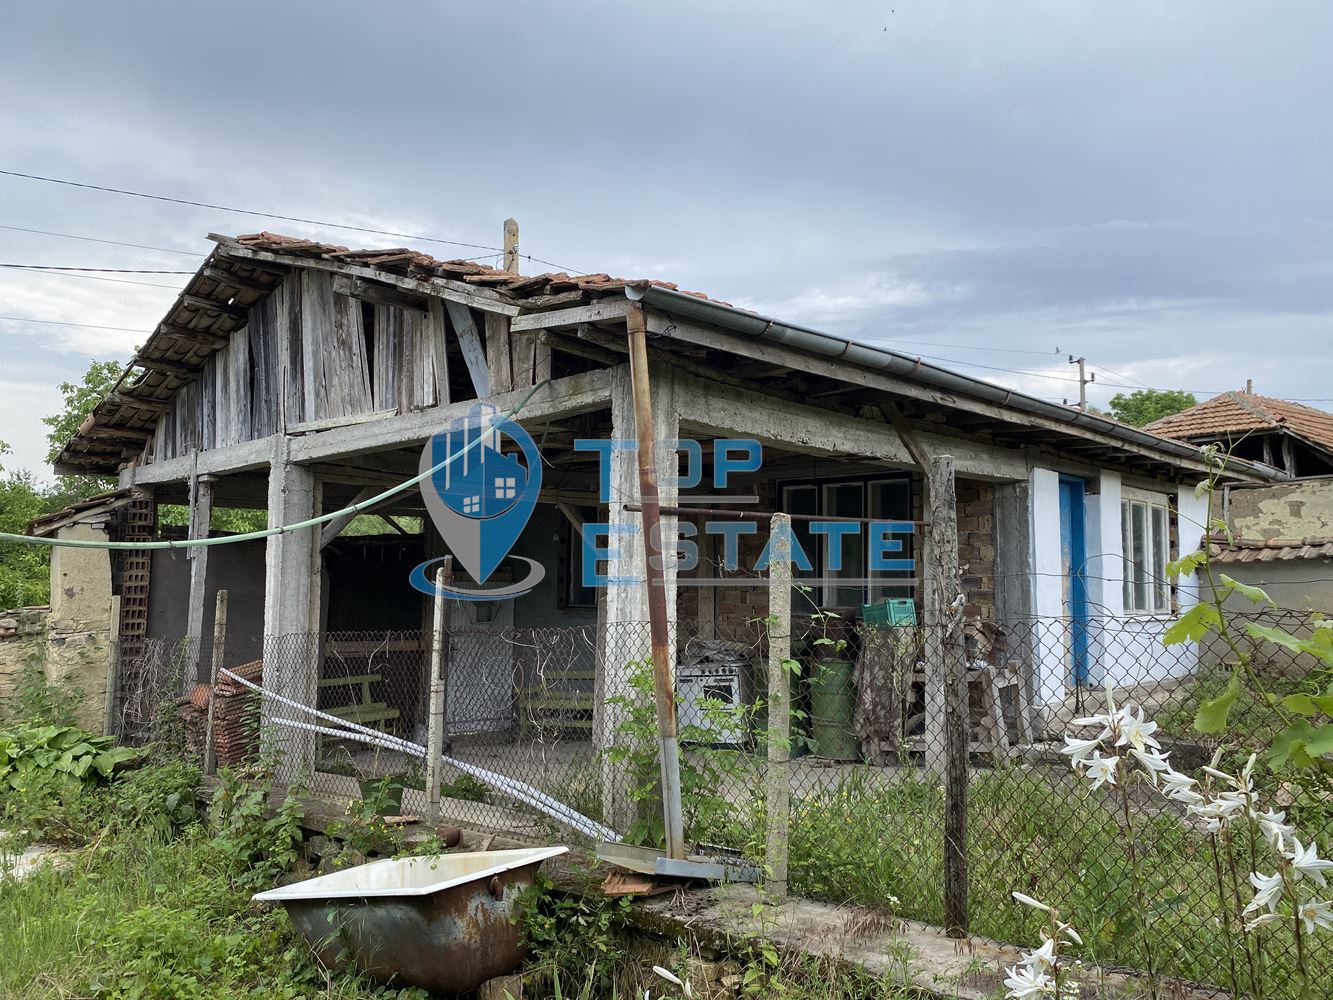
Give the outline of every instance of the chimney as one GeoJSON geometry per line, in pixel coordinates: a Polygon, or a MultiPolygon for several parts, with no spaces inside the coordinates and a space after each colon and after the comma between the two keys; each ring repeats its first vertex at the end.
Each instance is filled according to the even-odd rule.
{"type": "Polygon", "coordinates": [[[1245,393],[1248,394],[1253,394],[1253,379],[1248,377],[1246,384],[1245,393]]]}

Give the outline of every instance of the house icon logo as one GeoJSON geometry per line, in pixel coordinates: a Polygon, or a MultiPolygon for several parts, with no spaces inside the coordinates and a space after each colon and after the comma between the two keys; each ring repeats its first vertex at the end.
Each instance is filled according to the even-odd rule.
{"type": "MultiPolygon", "coordinates": [[[[506,558],[529,567],[524,579],[503,586],[471,589],[454,586],[446,588],[443,597],[467,600],[491,600],[516,597],[531,590],[544,576],[544,568],[531,558],[508,555],[531,516],[541,489],[541,459],[534,440],[521,426],[488,405],[479,404],[428,440],[419,462],[420,472],[431,474],[420,484],[428,513],[455,560],[477,584],[484,584],[506,558]]],[[[432,568],[442,560],[432,559],[415,567],[410,578],[413,587],[427,594],[437,594],[432,568]]]]}

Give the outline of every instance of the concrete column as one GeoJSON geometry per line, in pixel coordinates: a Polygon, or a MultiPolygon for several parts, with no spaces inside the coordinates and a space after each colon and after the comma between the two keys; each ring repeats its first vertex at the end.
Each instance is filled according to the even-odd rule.
{"type": "MultiPolygon", "coordinates": [[[[319,672],[318,609],[318,529],[304,529],[267,538],[264,619],[264,687],[306,705],[315,705],[319,672]]],[[[315,516],[318,505],[319,486],[312,471],[288,461],[288,438],[278,437],[270,468],[268,496],[269,527],[295,523],[315,516]]],[[[314,737],[294,730],[270,731],[269,720],[275,710],[289,718],[291,710],[265,704],[265,737],[272,737],[284,753],[279,772],[290,781],[313,771],[314,737]]]]}
{"type": "MultiPolygon", "coordinates": [[[[190,584],[187,614],[187,637],[189,641],[189,653],[182,681],[182,694],[188,696],[195,684],[201,680],[200,664],[203,659],[207,594],[207,571],[209,555],[209,547],[194,547],[186,550],[186,555],[190,562],[190,584]]],[[[197,476],[191,481],[190,510],[188,538],[207,538],[210,530],[213,501],[213,476],[197,476]]]]}
{"type": "Polygon", "coordinates": [[[1037,706],[1057,705],[1064,699],[1069,669],[1068,664],[1067,629],[1063,621],[1067,613],[1064,601],[1064,571],[1061,544],[1059,474],[1053,470],[1034,467],[1029,479],[1032,583],[1033,639],[1033,695],[1037,706]]]}
{"type": "MultiPolygon", "coordinates": [[[[630,663],[650,661],[651,648],[648,621],[647,590],[644,581],[644,545],[640,513],[623,510],[625,504],[639,501],[637,453],[619,449],[611,457],[611,499],[606,516],[612,532],[604,543],[618,556],[609,564],[608,575],[623,579],[608,585],[603,600],[605,612],[599,615],[599,665],[596,740],[600,751],[612,746],[627,715],[624,706],[608,703],[608,699],[630,696],[630,663]]],[[[676,446],[679,424],[679,406],[671,368],[651,367],[651,397],[661,506],[674,506],[678,499],[676,446]]],[[[635,813],[629,795],[634,776],[603,755],[603,813],[607,824],[623,832],[633,823],[635,813]]],[[[612,439],[631,444],[635,439],[634,410],[629,370],[626,364],[613,371],[611,394],[612,439]]],[[[677,599],[677,566],[669,558],[664,568],[667,607],[674,648],[677,599]]],[[[673,552],[677,518],[663,514],[661,521],[664,551],[673,552]]]]}
{"type": "Polygon", "coordinates": [[[1123,583],[1125,566],[1121,526],[1121,474],[1104,470],[1099,473],[1098,492],[1087,496],[1085,508],[1087,544],[1087,585],[1090,608],[1089,681],[1099,687],[1105,683],[1113,666],[1122,656],[1123,583]]]}

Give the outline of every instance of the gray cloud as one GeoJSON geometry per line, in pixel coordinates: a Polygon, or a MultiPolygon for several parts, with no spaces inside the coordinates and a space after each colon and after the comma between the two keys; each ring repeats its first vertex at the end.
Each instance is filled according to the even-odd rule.
{"type": "MultiPolygon", "coordinates": [[[[1327,47],[1333,8],[1310,0],[1271,6],[1202,0],[1074,4],[1059,0],[871,4],[467,5],[261,4],[252,0],[215,8],[147,3],[22,6],[8,11],[0,51],[2,167],[348,223],[495,245],[504,216],[520,218],[527,252],[572,267],[658,277],[857,337],[969,345],[930,353],[1054,377],[973,370],[1054,399],[1071,391],[1062,360],[995,350],[1074,351],[1148,384],[1227,389],[1255,376],[1265,391],[1297,397],[1328,396],[1332,209],[1325,175],[1333,144],[1327,47]]],[[[205,251],[207,231],[302,231],[350,245],[382,242],[347,233],[0,178],[0,223],[205,251]]],[[[136,335],[0,322],[5,384],[29,386],[24,407],[0,403],[0,433],[29,465],[39,465],[41,387],[79,372],[90,354],[125,356],[136,335]]],[[[0,314],[148,329],[171,293],[107,283],[0,274],[0,314]]],[[[185,258],[0,231],[0,260],[133,267],[178,266],[185,258]]]]}

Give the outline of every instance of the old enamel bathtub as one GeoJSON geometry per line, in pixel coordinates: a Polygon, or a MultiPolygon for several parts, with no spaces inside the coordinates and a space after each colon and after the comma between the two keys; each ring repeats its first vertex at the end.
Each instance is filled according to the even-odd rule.
{"type": "Polygon", "coordinates": [[[379,981],[418,986],[443,994],[471,991],[487,980],[511,972],[525,957],[515,909],[516,898],[533,883],[541,862],[568,851],[558,847],[450,854],[382,860],[256,894],[254,900],[282,903],[293,922],[323,963],[331,968],[347,957],[361,970],[379,981]]]}

